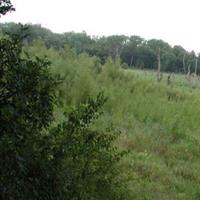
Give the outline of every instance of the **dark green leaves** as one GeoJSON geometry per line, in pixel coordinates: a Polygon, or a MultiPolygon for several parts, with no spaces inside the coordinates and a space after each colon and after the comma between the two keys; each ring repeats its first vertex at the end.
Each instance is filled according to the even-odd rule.
{"type": "MultiPolygon", "coordinates": [[[[116,188],[116,182],[118,175],[117,163],[120,159],[122,155],[113,145],[113,144],[117,136],[110,132],[103,132],[92,129],[91,124],[98,118],[101,113],[100,109],[107,100],[101,92],[94,100],[90,98],[86,103],[79,106],[66,115],[67,120],[51,130],[51,135],[54,135],[52,146],[53,148],[52,163],[60,169],[58,175],[62,181],[61,177],[65,177],[65,187],[61,190],[65,191],[69,199],[73,200],[78,199],[84,200],[91,199],[110,199],[102,195],[106,194],[113,195],[112,188],[116,188]]],[[[62,183],[59,188],[63,187],[62,183]]]]}
{"type": "Polygon", "coordinates": [[[0,0],[0,18],[1,16],[1,15],[5,15],[6,13],[10,11],[14,11],[15,10],[13,6],[10,1],[11,0],[0,0]]]}
{"type": "Polygon", "coordinates": [[[53,118],[54,95],[56,83],[56,81],[50,73],[48,68],[49,64],[49,60],[36,58],[33,60],[27,59],[23,59],[20,57],[21,51],[21,46],[17,41],[5,37],[0,40],[0,123],[0,178],[1,176],[0,184],[1,194],[3,199],[30,199],[31,191],[34,191],[36,200],[41,194],[37,185],[40,185],[41,189],[45,192],[46,185],[42,185],[47,181],[47,177],[49,173],[46,164],[48,149],[44,149],[41,145],[46,143],[45,139],[42,134],[43,130],[48,128],[53,118]]]}

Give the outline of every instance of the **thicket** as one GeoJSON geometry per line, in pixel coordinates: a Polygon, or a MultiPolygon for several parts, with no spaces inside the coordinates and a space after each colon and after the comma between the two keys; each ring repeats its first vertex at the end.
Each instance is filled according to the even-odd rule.
{"type": "MultiPolygon", "coordinates": [[[[124,199],[128,197],[119,172],[118,163],[123,155],[114,144],[117,137],[111,130],[98,131],[93,125],[101,113],[101,108],[107,100],[101,92],[95,98],[86,97],[83,103],[78,103],[74,108],[69,111],[69,107],[62,106],[63,120],[58,120],[54,124],[54,111],[62,102],[57,100],[58,95],[56,92],[60,79],[50,71],[50,62],[46,59],[37,57],[37,55],[30,56],[27,52],[22,51],[21,39],[15,33],[15,37],[1,36],[0,41],[0,139],[0,198],[6,200],[23,199],[38,199],[82,200],[91,199],[124,199]]],[[[8,1],[1,1],[0,8],[1,14],[4,14],[8,11],[12,10],[12,4],[8,1]]]]}
{"type": "MultiPolygon", "coordinates": [[[[39,65],[41,70],[35,82],[31,84],[28,98],[21,88],[16,97],[8,99],[14,106],[8,104],[9,113],[0,114],[4,120],[11,120],[7,127],[18,135],[12,134],[5,137],[10,140],[0,140],[3,142],[1,152],[5,151],[8,146],[13,148],[3,155],[5,163],[11,169],[12,174],[4,168],[5,164],[0,162],[1,182],[1,194],[8,199],[16,199],[15,193],[21,199],[50,199],[134,199],[141,200],[148,199],[152,200],[157,199],[199,199],[200,183],[199,171],[200,167],[200,141],[199,132],[200,126],[199,87],[198,83],[196,90],[192,90],[185,76],[175,75],[173,86],[167,85],[168,74],[164,74],[161,82],[157,83],[155,72],[151,72],[139,70],[123,70],[119,55],[112,57],[105,56],[103,64],[99,56],[91,56],[84,52],[78,52],[73,46],[64,44],[62,48],[47,46],[46,41],[41,39],[28,43],[22,36],[23,48],[13,45],[19,49],[20,59],[13,65],[17,70],[25,68],[26,76],[21,76],[18,70],[16,74],[11,69],[1,81],[5,81],[9,76],[10,87],[16,84],[17,88],[25,87],[24,82],[31,83],[35,76],[30,75],[29,71],[39,65]],[[42,114],[28,111],[37,102],[41,102],[39,98],[48,93],[52,96],[53,106],[48,119],[48,125],[37,132],[29,133],[30,129],[18,131],[18,129],[14,129],[15,123],[18,119],[22,119],[17,125],[25,125],[30,122],[25,118],[31,113],[30,120],[34,116],[36,122],[42,114]],[[121,159],[121,154],[117,149],[128,150],[129,154],[121,159]],[[45,85],[49,82],[49,78],[55,86],[43,91],[45,85]],[[32,89],[42,93],[33,101],[32,89]],[[10,165],[10,161],[6,160],[6,155],[10,156],[15,165],[10,165]],[[14,115],[18,105],[25,107],[20,108],[20,112],[14,115]],[[28,101],[28,107],[20,102],[25,98],[24,102],[28,101]],[[37,81],[39,81],[40,91],[36,89],[37,81]],[[59,81],[55,81],[56,74],[60,76],[59,81]],[[109,98],[107,99],[102,95],[101,90],[109,98]],[[13,174],[17,175],[13,182],[13,174]],[[11,77],[17,77],[17,79],[11,79],[11,77]],[[115,127],[115,132],[111,127],[115,127]],[[3,148],[6,143],[7,147],[3,148]]],[[[28,29],[25,28],[9,36],[14,38],[18,35],[26,36],[28,29]]],[[[46,113],[46,106],[42,107],[42,113],[46,113]]],[[[13,40],[4,35],[12,45],[13,40]]],[[[9,58],[14,60],[16,53],[15,53],[9,58]]]]}
{"type": "Polygon", "coordinates": [[[125,187],[131,190],[131,196],[125,198],[136,199],[180,199],[179,195],[184,195],[185,199],[195,199],[200,187],[199,182],[198,167],[200,151],[200,142],[198,133],[200,128],[199,117],[200,112],[199,105],[199,83],[196,90],[192,90],[185,76],[175,75],[175,81],[172,87],[167,84],[167,80],[168,74],[163,74],[163,79],[158,83],[156,80],[156,73],[139,70],[123,70],[119,58],[113,60],[110,56],[103,65],[98,57],[92,57],[85,53],[77,54],[75,50],[67,46],[60,50],[52,48],[47,48],[42,40],[38,40],[31,45],[24,46],[22,50],[27,51],[31,58],[35,55],[41,58],[46,55],[52,63],[50,69],[53,74],[58,73],[63,78],[63,82],[57,87],[56,94],[61,97],[59,99],[62,107],[54,109],[55,124],[59,123],[60,120],[65,119],[62,110],[66,108],[73,107],[79,104],[87,101],[88,96],[96,96],[99,92],[103,90],[105,95],[109,97],[102,109],[104,114],[99,117],[92,126],[92,129],[97,129],[103,132],[107,131],[107,127],[115,127],[116,131],[121,133],[115,144],[121,149],[129,150],[129,154],[119,162],[119,167],[120,173],[128,182],[125,187]]]}

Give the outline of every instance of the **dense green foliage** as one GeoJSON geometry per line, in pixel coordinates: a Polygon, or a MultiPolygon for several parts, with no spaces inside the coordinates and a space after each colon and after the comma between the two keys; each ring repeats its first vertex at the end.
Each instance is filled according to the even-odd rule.
{"type": "MultiPolygon", "coordinates": [[[[29,24],[25,26],[29,27],[27,31],[28,37],[24,38],[24,43],[31,43],[35,40],[40,38],[44,41],[47,48],[52,47],[58,49],[63,48],[66,44],[71,48],[75,49],[77,53],[81,53],[86,52],[90,55],[99,57],[103,64],[109,56],[113,58],[120,57],[123,63],[125,68],[129,67],[133,67],[151,69],[157,69],[157,61],[158,49],[162,50],[161,51],[161,65],[162,71],[169,72],[187,73],[189,66],[191,67],[191,72],[194,72],[196,56],[200,62],[200,57],[196,55],[193,51],[189,52],[180,46],[176,46],[172,47],[167,43],[161,40],[152,39],[150,40],[146,40],[138,36],[132,36],[116,35],[105,37],[92,37],[88,36],[85,32],[79,33],[70,32],[61,34],[53,33],[50,30],[43,28],[39,25],[33,25],[29,24]]],[[[20,29],[21,24],[9,23],[0,24],[0,30],[4,33],[12,35],[18,33],[20,29]]]]}
{"type": "Polygon", "coordinates": [[[95,100],[89,99],[85,104],[70,112],[67,116],[67,120],[51,130],[51,135],[54,135],[56,139],[54,139],[55,143],[51,144],[51,148],[53,148],[53,156],[56,162],[54,166],[56,168],[62,182],[58,187],[56,182],[57,194],[63,190],[65,195],[61,195],[60,199],[80,200],[95,199],[124,199],[123,188],[124,187],[123,182],[119,175],[120,172],[117,163],[121,158],[123,154],[118,152],[116,147],[112,145],[117,136],[108,130],[103,132],[96,131],[95,129],[90,129],[91,124],[101,114],[98,112],[99,108],[103,105],[106,99],[100,93],[95,100]]]}
{"type": "Polygon", "coordinates": [[[13,6],[10,1],[11,0],[0,0],[0,18],[1,16],[1,15],[5,15],[6,13],[10,11],[14,11],[15,10],[13,6]]]}
{"type": "Polygon", "coordinates": [[[122,188],[119,185],[117,164],[121,157],[121,155],[113,145],[116,136],[107,131],[101,132],[94,129],[90,129],[90,125],[99,115],[99,111],[106,99],[100,93],[95,100],[92,99],[86,100],[84,104],[66,114],[64,121],[50,128],[50,123],[52,122],[55,92],[56,80],[49,71],[49,62],[44,59],[37,58],[31,59],[20,58],[21,48],[19,44],[11,39],[5,38],[1,38],[0,42],[1,56],[0,69],[1,73],[0,82],[1,89],[0,98],[0,157],[3,161],[0,165],[0,175],[1,179],[0,183],[1,193],[3,199],[80,199],[105,199],[120,198],[121,194],[117,192],[117,188],[122,188]]]}
{"type": "MultiPolygon", "coordinates": [[[[93,125],[94,121],[98,118],[101,113],[100,109],[107,100],[101,92],[95,99],[87,97],[82,105],[80,102],[76,107],[69,111],[69,107],[63,108],[67,104],[63,102],[62,113],[66,110],[64,119],[54,122],[54,109],[58,107],[59,103],[56,99],[56,89],[60,80],[50,70],[50,62],[45,58],[40,58],[36,56],[31,56],[26,52],[22,50],[21,41],[22,37],[19,38],[16,33],[12,38],[5,36],[0,37],[0,147],[0,198],[7,200],[19,199],[24,200],[55,199],[59,200],[116,199],[124,199],[125,191],[122,179],[119,173],[118,163],[123,155],[117,148],[114,143],[117,137],[111,130],[98,131],[93,125]]],[[[26,29],[21,29],[21,33],[26,29]]]]}
{"type": "Polygon", "coordinates": [[[0,103],[0,198],[9,200],[18,199],[53,199],[95,200],[99,199],[112,200],[145,200],[164,199],[187,200],[200,199],[200,139],[199,135],[200,125],[200,108],[199,79],[195,90],[191,88],[190,79],[184,75],[175,75],[168,85],[168,74],[163,74],[163,80],[157,83],[155,71],[135,70],[122,70],[129,65],[135,65],[142,68],[152,68],[156,64],[157,48],[160,47],[163,66],[166,71],[183,71],[182,63],[184,54],[186,66],[194,64],[195,54],[186,52],[182,47],[171,47],[162,41],[155,40],[145,41],[139,37],[116,36],[97,38],[91,38],[84,33],[54,34],[37,26],[29,26],[24,27],[13,24],[4,24],[2,30],[9,35],[0,37],[0,103]],[[123,158],[124,152],[129,152],[123,158]],[[106,99],[101,91],[108,97],[106,99]]]}
{"type": "MultiPolygon", "coordinates": [[[[200,124],[199,117],[200,113],[199,100],[200,95],[199,92],[200,84],[198,83],[196,91],[192,89],[189,82],[184,75],[175,75],[173,86],[167,86],[167,78],[168,74],[163,74],[163,78],[161,82],[156,82],[156,74],[154,71],[128,70],[122,70],[119,58],[114,61],[110,58],[102,65],[99,58],[90,56],[84,53],[78,54],[67,46],[59,51],[52,48],[46,48],[44,43],[40,40],[35,42],[32,46],[27,46],[23,48],[31,55],[36,55],[40,57],[47,56],[52,63],[51,72],[61,74],[64,80],[57,91],[64,107],[72,106],[86,102],[88,96],[94,96],[104,89],[105,95],[109,97],[103,108],[104,113],[92,126],[104,132],[110,126],[122,133],[116,144],[121,148],[129,151],[129,154],[119,162],[119,169],[123,178],[127,180],[128,186],[124,186],[131,191],[131,196],[127,191],[128,196],[122,198],[137,199],[141,200],[146,199],[198,199],[200,186],[199,166],[200,160],[200,139],[199,134],[200,124]]],[[[62,109],[56,109],[54,113],[55,118],[59,121],[65,117],[62,114],[62,109]]]]}
{"type": "Polygon", "coordinates": [[[47,61],[37,58],[37,61],[33,61],[20,58],[21,48],[18,43],[7,38],[1,38],[0,43],[1,56],[0,67],[1,74],[0,81],[0,133],[0,156],[2,161],[0,165],[0,176],[1,178],[0,185],[4,199],[28,199],[28,193],[35,191],[37,187],[43,187],[41,186],[35,186],[41,181],[48,181],[44,166],[46,162],[47,158],[44,151],[45,149],[42,144],[44,140],[41,131],[46,128],[47,128],[52,120],[54,88],[55,82],[49,73],[47,68],[49,64],[47,61]]]}

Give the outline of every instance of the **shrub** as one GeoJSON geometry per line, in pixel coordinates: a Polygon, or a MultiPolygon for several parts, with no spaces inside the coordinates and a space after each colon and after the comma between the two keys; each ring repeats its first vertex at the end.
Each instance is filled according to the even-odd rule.
{"type": "Polygon", "coordinates": [[[52,146],[53,150],[52,161],[56,166],[55,168],[59,168],[58,172],[58,176],[62,182],[64,176],[64,183],[56,186],[58,191],[62,189],[66,195],[66,199],[76,200],[81,199],[81,200],[92,199],[110,199],[109,196],[117,195],[115,190],[119,189],[122,184],[117,166],[117,162],[121,159],[123,152],[119,152],[113,144],[117,136],[109,131],[105,133],[94,130],[90,127],[94,121],[101,113],[98,111],[107,99],[100,93],[95,100],[90,98],[87,102],[72,110],[67,116],[67,120],[51,130],[51,134],[55,137],[52,141],[56,142],[52,146]]]}
{"type": "Polygon", "coordinates": [[[0,158],[4,161],[0,163],[0,185],[2,196],[6,199],[27,199],[29,194],[33,192],[33,187],[38,184],[42,178],[44,171],[42,163],[45,161],[44,148],[40,148],[41,142],[45,143],[43,134],[44,130],[48,128],[53,118],[53,112],[54,90],[56,84],[56,80],[51,75],[48,70],[49,62],[38,58],[34,61],[20,58],[21,48],[20,44],[16,41],[6,38],[2,38],[0,41],[0,103],[0,158]]]}
{"type": "Polygon", "coordinates": [[[49,71],[48,67],[50,63],[45,59],[41,59],[37,58],[33,59],[21,58],[21,46],[18,42],[8,38],[2,38],[0,41],[0,55],[2,59],[0,61],[0,145],[0,157],[3,162],[0,162],[0,192],[1,198],[10,200],[17,199],[25,200],[28,199],[46,199],[69,200],[104,199],[120,199],[121,191],[121,181],[117,165],[123,153],[119,152],[113,144],[116,137],[113,133],[109,132],[103,133],[94,130],[91,126],[94,121],[100,114],[99,110],[107,99],[100,93],[96,99],[89,99],[86,103],[81,105],[66,115],[66,120],[55,127],[51,129],[53,118],[53,109],[55,105],[55,90],[57,83],[57,79],[53,77],[49,71]]]}

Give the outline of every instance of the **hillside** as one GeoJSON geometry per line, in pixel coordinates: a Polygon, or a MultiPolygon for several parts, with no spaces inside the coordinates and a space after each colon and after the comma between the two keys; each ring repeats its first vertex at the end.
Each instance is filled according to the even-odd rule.
{"type": "MultiPolygon", "coordinates": [[[[122,174],[128,181],[129,188],[135,199],[199,199],[200,177],[199,173],[200,167],[200,138],[199,134],[200,126],[200,109],[199,105],[200,101],[199,84],[196,89],[192,89],[190,83],[184,75],[174,74],[173,85],[167,85],[167,78],[168,74],[164,74],[161,82],[156,82],[156,72],[152,71],[130,70],[125,70],[121,69],[119,60],[115,61],[109,58],[103,66],[96,57],[90,57],[86,54],[77,54],[69,48],[59,51],[51,49],[46,49],[45,45],[40,41],[31,46],[26,48],[30,55],[34,55],[41,56],[46,55],[52,61],[52,72],[60,74],[65,77],[64,81],[60,89],[60,94],[64,100],[64,104],[71,106],[85,101],[88,96],[94,96],[100,91],[104,91],[105,95],[108,96],[108,101],[104,107],[104,115],[96,122],[95,127],[101,130],[106,130],[106,128],[112,126],[116,131],[121,133],[118,143],[120,148],[128,150],[129,154],[123,160],[120,165],[122,174]]],[[[55,115],[59,119],[63,118],[58,108],[55,115]]]]}
{"type": "MultiPolygon", "coordinates": [[[[200,89],[199,66],[200,56],[193,51],[188,52],[181,46],[172,46],[162,40],[153,39],[149,40],[136,36],[115,35],[104,37],[89,37],[86,32],[78,33],[72,32],[57,34],[38,25],[26,24],[5,23],[0,25],[0,175],[0,199],[11,200],[116,200],[200,200],[200,194],[200,89]]],[[[10,0],[0,0],[0,18],[15,9],[10,0]]],[[[61,12],[59,4],[52,4],[53,10],[61,12]]],[[[49,5],[45,4],[41,7],[43,16],[49,5]]],[[[37,2],[33,1],[33,6],[40,8],[37,2]]]]}

